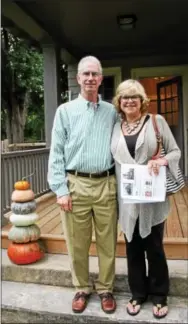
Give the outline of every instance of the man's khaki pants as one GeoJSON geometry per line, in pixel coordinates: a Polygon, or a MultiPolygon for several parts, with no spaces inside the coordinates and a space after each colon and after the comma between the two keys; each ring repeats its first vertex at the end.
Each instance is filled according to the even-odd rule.
{"type": "Polygon", "coordinates": [[[98,279],[95,283],[95,288],[98,293],[108,292],[112,292],[115,273],[115,257],[117,234],[117,211],[116,188],[116,180],[114,175],[100,178],[93,178],[79,177],[74,175],[68,174],[68,183],[70,194],[72,198],[72,212],[62,212],[63,227],[65,235],[68,252],[70,260],[73,284],[77,291],[83,291],[89,294],[93,289],[93,285],[89,281],[89,250],[92,238],[92,218],[94,223],[99,269],[99,274],[98,279]]]}

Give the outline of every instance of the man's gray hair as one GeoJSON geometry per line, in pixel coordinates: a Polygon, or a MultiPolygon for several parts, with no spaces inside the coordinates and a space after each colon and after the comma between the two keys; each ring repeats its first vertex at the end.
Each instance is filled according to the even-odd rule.
{"type": "Polygon", "coordinates": [[[84,66],[86,62],[90,62],[95,63],[98,65],[99,71],[102,75],[102,67],[101,63],[96,57],[92,56],[87,56],[83,58],[79,61],[78,66],[78,74],[83,70],[83,66],[84,66]]]}

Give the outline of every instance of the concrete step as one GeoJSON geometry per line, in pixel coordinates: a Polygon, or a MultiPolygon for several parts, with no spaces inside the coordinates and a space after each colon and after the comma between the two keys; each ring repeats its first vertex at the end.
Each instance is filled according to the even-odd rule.
{"type": "Polygon", "coordinates": [[[49,285],[29,284],[3,281],[2,284],[2,323],[67,323],[98,323],[102,324],[109,323],[113,324],[122,323],[187,323],[187,300],[179,297],[169,297],[169,312],[166,318],[159,320],[155,319],[152,314],[152,304],[148,302],[144,304],[140,313],[134,317],[127,314],[126,309],[126,304],[131,296],[124,294],[116,294],[117,308],[114,314],[106,315],[101,309],[99,297],[95,294],[92,295],[85,310],[82,314],[74,314],[71,309],[72,301],[74,294],[74,289],[49,285]]]}
{"type": "MultiPolygon", "coordinates": [[[[9,259],[7,255],[7,251],[3,249],[2,252],[2,280],[9,281],[21,282],[30,283],[34,283],[57,286],[72,287],[71,275],[69,263],[69,259],[67,255],[57,254],[46,254],[44,259],[41,260],[36,263],[28,265],[24,265],[19,266],[12,263],[9,259]]],[[[187,285],[188,275],[187,271],[188,267],[188,261],[182,260],[176,261],[172,260],[168,260],[169,271],[170,275],[170,295],[177,296],[188,297],[188,292],[187,285]]],[[[114,291],[119,292],[129,292],[129,289],[127,277],[127,269],[126,258],[116,258],[116,273],[114,291]]],[[[90,269],[90,274],[91,280],[96,279],[98,272],[98,261],[97,257],[89,257],[90,269]]]]}

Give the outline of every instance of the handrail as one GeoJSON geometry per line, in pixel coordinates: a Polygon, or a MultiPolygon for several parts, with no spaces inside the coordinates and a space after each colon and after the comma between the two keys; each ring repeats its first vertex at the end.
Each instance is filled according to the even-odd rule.
{"type": "Polygon", "coordinates": [[[42,148],[38,149],[26,150],[15,151],[3,153],[0,155],[5,158],[7,157],[18,156],[25,156],[26,154],[28,155],[32,155],[33,153],[38,154],[36,153],[41,154],[45,152],[47,152],[49,153],[49,148],[42,148]]]}

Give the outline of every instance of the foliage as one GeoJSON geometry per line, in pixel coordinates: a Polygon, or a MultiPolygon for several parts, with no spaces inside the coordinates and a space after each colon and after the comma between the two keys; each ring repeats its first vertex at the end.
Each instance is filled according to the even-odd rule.
{"type": "MultiPolygon", "coordinates": [[[[8,138],[10,143],[26,141],[32,141],[33,142],[43,140],[44,142],[44,99],[43,76],[43,55],[39,47],[37,48],[30,45],[24,40],[12,34],[7,30],[2,28],[1,32],[2,40],[2,109],[1,113],[2,127],[1,134],[3,139],[8,138]]],[[[61,97],[62,101],[66,101],[67,79],[67,70],[66,65],[61,65],[61,86],[62,92],[61,97]]]]}
{"type": "Polygon", "coordinates": [[[11,34],[8,30],[2,29],[1,33],[2,39],[2,115],[5,119],[6,134],[10,142],[19,142],[24,140],[24,131],[28,110],[31,106],[31,95],[36,94],[39,98],[43,98],[43,57],[39,51],[29,45],[23,40],[11,34]]]}
{"type": "Polygon", "coordinates": [[[25,140],[28,142],[36,142],[40,140],[44,141],[44,94],[39,92],[32,92],[30,96],[31,99],[28,111],[24,135],[25,133],[25,140]]]}

